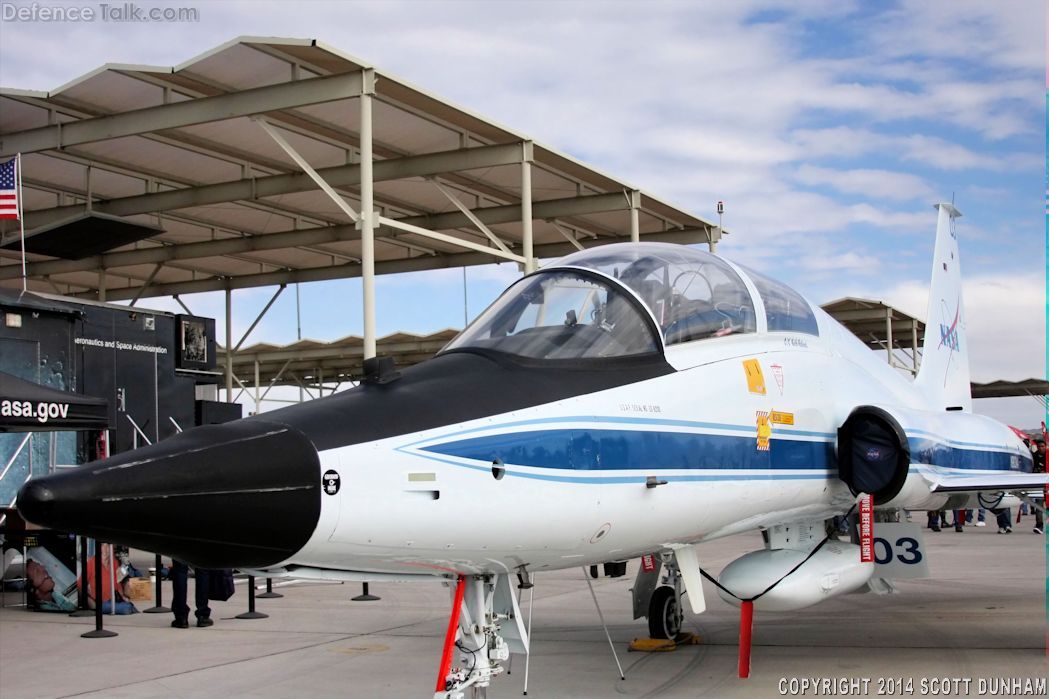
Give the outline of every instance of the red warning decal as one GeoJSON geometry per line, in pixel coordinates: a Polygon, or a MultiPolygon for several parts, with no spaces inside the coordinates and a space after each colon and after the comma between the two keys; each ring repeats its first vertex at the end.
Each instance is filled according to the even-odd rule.
{"type": "Polygon", "coordinates": [[[874,561],[873,546],[873,506],[872,495],[866,494],[861,497],[859,504],[859,530],[861,554],[861,562],[866,563],[874,561]]]}
{"type": "Polygon", "coordinates": [[[641,565],[642,571],[650,573],[655,571],[656,567],[654,556],[651,554],[641,556],[641,565]]]}

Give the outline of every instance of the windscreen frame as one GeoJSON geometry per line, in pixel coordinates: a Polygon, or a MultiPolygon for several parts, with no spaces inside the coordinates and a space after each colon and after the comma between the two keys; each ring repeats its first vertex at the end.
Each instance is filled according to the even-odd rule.
{"type": "Polygon", "coordinates": [[[571,265],[560,265],[545,268],[524,276],[513,283],[438,353],[439,355],[454,352],[473,352],[498,355],[529,364],[539,363],[569,366],[591,364],[595,362],[629,362],[657,357],[661,359],[665,357],[665,345],[663,336],[649,308],[633,289],[613,277],[593,269],[571,265]],[[648,334],[653,351],[621,355],[611,355],[603,357],[542,358],[474,345],[456,345],[462,338],[485,318],[491,309],[501,302],[519,286],[541,275],[565,273],[567,272],[601,286],[625,300],[642,322],[648,334]]]}

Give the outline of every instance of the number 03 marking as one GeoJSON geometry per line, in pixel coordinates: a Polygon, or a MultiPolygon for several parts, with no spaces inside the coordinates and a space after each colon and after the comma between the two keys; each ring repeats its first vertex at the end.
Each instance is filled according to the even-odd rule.
{"type": "Polygon", "coordinates": [[[923,559],[923,555],[920,549],[918,541],[911,537],[901,537],[896,539],[894,547],[884,538],[876,537],[874,541],[875,563],[880,564],[890,564],[895,551],[895,558],[901,563],[911,565],[920,563],[923,559]]]}

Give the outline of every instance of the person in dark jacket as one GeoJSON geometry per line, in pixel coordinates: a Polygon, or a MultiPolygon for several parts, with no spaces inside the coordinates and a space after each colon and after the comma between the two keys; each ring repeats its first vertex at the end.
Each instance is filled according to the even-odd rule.
{"type": "MultiPolygon", "coordinates": [[[[1033,444],[1034,449],[1033,454],[1033,472],[1038,473],[1046,473],[1046,443],[1043,441],[1035,441],[1033,444]]],[[[1035,526],[1032,533],[1039,534],[1044,534],[1044,518],[1041,510],[1034,508],[1035,514],[1035,526]]],[[[1046,504],[1043,499],[1043,506],[1046,504]]]]}
{"type": "MultiPolygon", "coordinates": [[[[173,587],[172,610],[175,618],[170,625],[175,628],[188,628],[188,623],[190,609],[187,603],[188,591],[188,580],[189,566],[183,562],[173,559],[170,575],[173,587]]],[[[211,611],[209,605],[209,584],[210,570],[202,568],[195,568],[195,606],[196,626],[201,627],[213,626],[214,622],[210,617],[211,611]]]]}

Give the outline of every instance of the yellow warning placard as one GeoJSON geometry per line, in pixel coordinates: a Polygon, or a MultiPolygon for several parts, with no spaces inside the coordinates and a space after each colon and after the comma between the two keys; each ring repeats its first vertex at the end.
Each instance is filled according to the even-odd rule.
{"type": "Polygon", "coordinates": [[[771,422],[777,424],[794,425],[794,417],[793,413],[775,411],[771,411],[771,422]]]}
{"type": "Polygon", "coordinates": [[[769,418],[769,411],[757,411],[756,416],[757,436],[756,445],[757,451],[770,451],[770,446],[769,441],[772,434],[772,427],[769,418]]]}
{"type": "Polygon", "coordinates": [[[750,393],[766,395],[766,387],[760,362],[756,359],[748,359],[743,361],[743,365],[747,380],[748,389],[750,393]]]}

